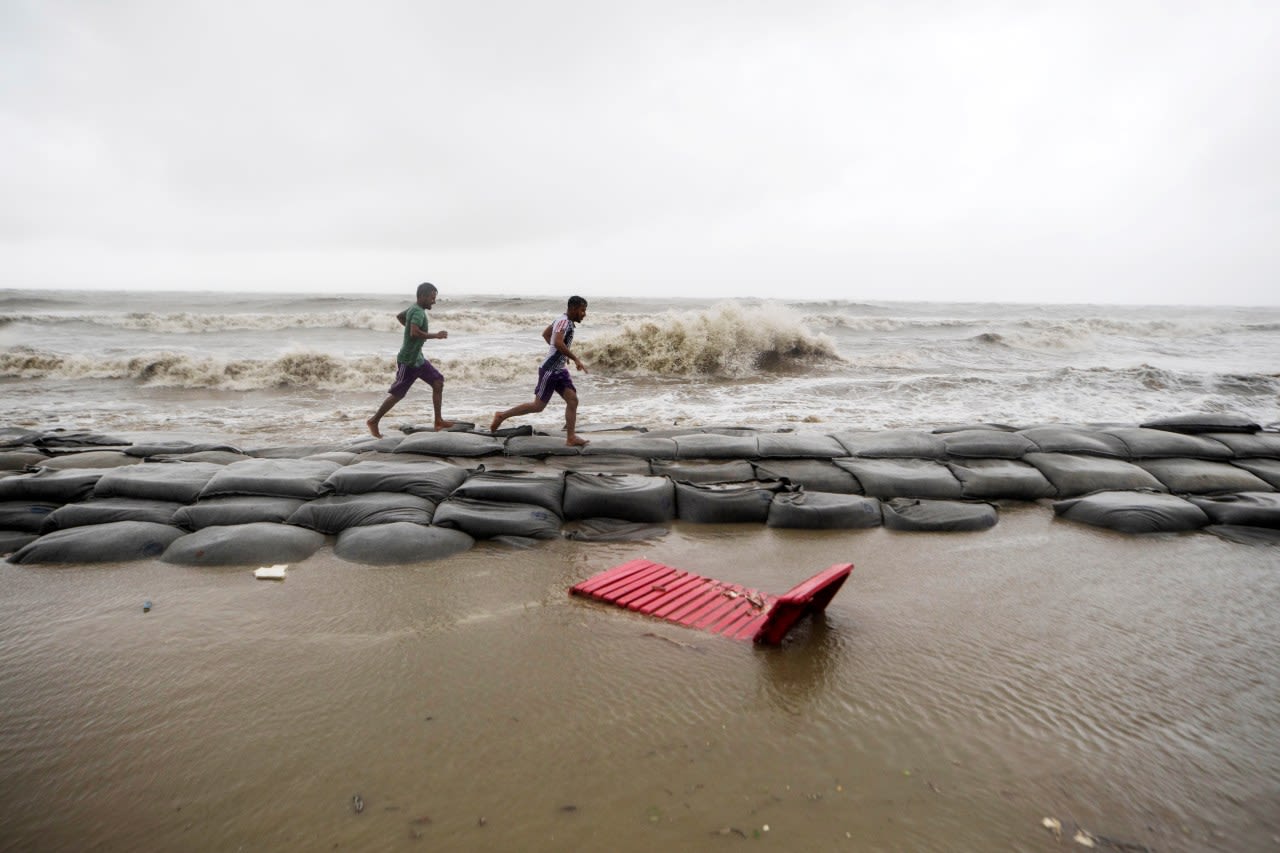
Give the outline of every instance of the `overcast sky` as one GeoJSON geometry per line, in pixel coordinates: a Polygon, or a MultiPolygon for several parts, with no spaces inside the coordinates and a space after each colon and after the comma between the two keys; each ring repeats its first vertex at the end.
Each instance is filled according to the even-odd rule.
{"type": "Polygon", "coordinates": [[[455,293],[764,296],[811,299],[1280,304],[1280,2],[812,2],[808,0],[448,2],[217,0],[0,0],[0,287],[127,287],[400,292],[426,278],[455,293]]]}

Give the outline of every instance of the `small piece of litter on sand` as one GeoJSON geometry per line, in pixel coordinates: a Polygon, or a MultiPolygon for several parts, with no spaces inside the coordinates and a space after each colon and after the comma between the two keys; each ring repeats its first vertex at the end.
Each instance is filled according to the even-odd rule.
{"type": "Polygon", "coordinates": [[[1046,817],[1042,819],[1042,825],[1053,834],[1056,840],[1061,840],[1061,825],[1060,821],[1052,817],[1046,817]]]}
{"type": "Polygon", "coordinates": [[[253,572],[256,579],[280,580],[284,580],[288,566],[285,564],[276,564],[271,566],[258,568],[253,572]]]}
{"type": "Polygon", "coordinates": [[[1089,834],[1082,830],[1077,830],[1076,834],[1074,835],[1073,840],[1075,843],[1088,848],[1093,848],[1096,846],[1094,840],[1089,834]]]}

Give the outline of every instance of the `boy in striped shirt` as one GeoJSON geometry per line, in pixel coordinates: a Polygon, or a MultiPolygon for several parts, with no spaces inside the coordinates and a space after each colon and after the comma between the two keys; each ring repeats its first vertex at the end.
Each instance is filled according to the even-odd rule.
{"type": "Polygon", "coordinates": [[[552,395],[558,393],[566,403],[565,415],[566,446],[583,446],[589,443],[576,435],[577,392],[566,365],[571,360],[579,371],[588,372],[586,367],[570,349],[576,324],[585,318],[588,301],[577,295],[568,299],[566,312],[544,330],[543,336],[550,346],[548,354],[539,368],[534,400],[503,411],[495,412],[490,429],[494,433],[507,418],[539,412],[545,408],[552,395]]]}

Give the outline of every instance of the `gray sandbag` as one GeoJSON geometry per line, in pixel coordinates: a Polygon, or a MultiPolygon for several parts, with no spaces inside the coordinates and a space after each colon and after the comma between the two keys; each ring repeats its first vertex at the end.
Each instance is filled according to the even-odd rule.
{"type": "Polygon", "coordinates": [[[1222,433],[1211,433],[1203,436],[1214,440],[1228,447],[1236,458],[1249,458],[1256,457],[1280,459],[1280,433],[1274,432],[1260,432],[1252,434],[1222,433]]]}
{"type": "Polygon", "coordinates": [[[246,449],[242,452],[251,457],[263,459],[301,459],[319,454],[349,450],[345,446],[334,444],[311,444],[303,445],[271,446],[246,449]]]}
{"type": "Polygon", "coordinates": [[[38,467],[50,457],[36,451],[13,450],[11,451],[0,451],[0,471],[20,471],[38,467]]]}
{"type": "Polygon", "coordinates": [[[1095,429],[1069,425],[1053,424],[1026,428],[1016,433],[1034,442],[1039,452],[1099,456],[1121,459],[1127,458],[1128,450],[1119,439],[1095,429]]]}
{"type": "Polygon", "coordinates": [[[507,455],[515,455],[535,457],[539,458],[553,455],[568,456],[576,456],[581,454],[583,447],[566,445],[564,438],[555,436],[538,435],[512,437],[505,440],[504,451],[507,455]]]}
{"type": "Polygon", "coordinates": [[[268,565],[301,561],[307,558],[324,544],[324,534],[294,525],[261,522],[239,525],[206,527],[175,539],[160,558],[165,562],[184,565],[214,566],[237,565],[268,565]]]}
{"type": "Polygon", "coordinates": [[[446,498],[469,477],[466,469],[444,462],[432,460],[419,462],[399,461],[377,461],[357,462],[333,471],[325,480],[325,489],[336,494],[360,494],[370,492],[405,492],[438,503],[446,498]]]}
{"type": "Polygon", "coordinates": [[[1028,438],[1017,433],[994,429],[966,429],[940,434],[946,454],[951,457],[970,459],[1020,459],[1025,453],[1039,450],[1038,446],[1028,438]]]}
{"type": "Polygon", "coordinates": [[[841,432],[833,435],[845,449],[848,456],[868,458],[922,459],[942,459],[946,451],[942,437],[918,430],[881,430],[877,431],[841,432]]]}
{"type": "Polygon", "coordinates": [[[404,435],[386,435],[381,438],[374,438],[370,437],[354,441],[343,450],[354,453],[374,452],[391,453],[402,443],[405,437],[404,435]]]}
{"type": "Polygon", "coordinates": [[[560,536],[561,517],[544,507],[532,504],[514,503],[453,497],[440,504],[436,509],[433,523],[437,526],[462,530],[477,540],[502,536],[525,536],[535,538],[556,538],[560,536]]]}
{"type": "Polygon", "coordinates": [[[132,444],[129,440],[120,437],[89,432],[68,432],[60,430],[52,430],[42,434],[33,441],[35,446],[47,448],[79,448],[102,447],[123,447],[132,444]]]}
{"type": "Polygon", "coordinates": [[[106,498],[68,504],[49,514],[42,525],[42,532],[48,533],[55,530],[82,526],[103,524],[120,521],[143,521],[171,525],[175,512],[184,507],[182,503],[134,498],[106,498]]]}
{"type": "Polygon", "coordinates": [[[35,446],[35,442],[43,433],[19,427],[0,427],[0,448],[30,448],[35,446]]]}
{"type": "Polygon", "coordinates": [[[1187,498],[1195,505],[1205,512],[1212,524],[1238,525],[1256,527],[1280,528],[1280,494],[1273,492],[1250,492],[1212,497],[1196,496],[1187,498]]]}
{"type": "Polygon", "coordinates": [[[1229,413],[1193,413],[1182,415],[1154,419],[1141,423],[1142,427],[1190,434],[1209,433],[1257,433],[1261,427],[1256,423],[1245,417],[1229,413]]]}
{"type": "Polygon", "coordinates": [[[123,451],[130,456],[145,458],[162,455],[168,456],[185,455],[210,451],[228,452],[238,455],[243,455],[239,448],[224,443],[206,442],[199,443],[185,442],[174,442],[162,443],[151,443],[133,444],[123,451]]]}
{"type": "Polygon", "coordinates": [[[753,435],[728,435],[705,433],[674,436],[677,451],[675,456],[679,459],[752,459],[758,455],[757,437],[753,435]]]}
{"type": "Polygon", "coordinates": [[[63,504],[52,502],[28,501],[0,501],[0,530],[8,530],[39,534],[48,515],[60,508],[63,504]]]}
{"type": "Polygon", "coordinates": [[[1156,477],[1169,491],[1182,494],[1223,494],[1236,492],[1273,491],[1273,487],[1255,475],[1230,463],[1210,461],[1199,459],[1147,459],[1136,463],[1156,477]]]}
{"type": "Polygon", "coordinates": [[[82,500],[92,494],[96,485],[106,472],[104,469],[82,469],[48,470],[42,469],[35,472],[7,477],[0,479],[0,501],[38,501],[63,504],[82,500]]]}
{"type": "Polygon", "coordinates": [[[639,541],[662,537],[669,533],[669,528],[656,524],[605,518],[593,518],[574,523],[572,529],[565,531],[564,537],[578,541],[593,542],[639,541]]]}
{"type": "Polygon", "coordinates": [[[879,500],[858,495],[817,492],[813,491],[783,492],[775,494],[769,508],[766,521],[768,527],[802,529],[860,529],[873,527],[881,525],[881,505],[879,500]]]}
{"type": "Polygon", "coordinates": [[[305,502],[301,499],[254,496],[228,496],[208,499],[177,509],[170,522],[191,531],[213,526],[232,526],[262,522],[285,523],[294,512],[305,502]]]}
{"type": "Polygon", "coordinates": [[[843,445],[832,436],[818,433],[765,433],[757,436],[757,457],[764,459],[830,459],[847,455],[843,445]]]}
{"type": "Polygon", "coordinates": [[[341,466],[345,466],[354,462],[362,456],[362,454],[346,451],[331,451],[322,453],[312,454],[302,458],[309,461],[326,461],[333,462],[341,466]]]}
{"type": "Polygon", "coordinates": [[[452,497],[512,503],[531,504],[542,507],[560,516],[562,512],[564,489],[564,473],[555,471],[539,472],[506,470],[494,471],[487,470],[471,476],[453,492],[452,497]]]}
{"type": "Polygon", "coordinates": [[[62,529],[46,534],[23,547],[9,557],[10,562],[18,564],[56,564],[110,562],[120,562],[155,558],[160,556],[170,544],[182,536],[183,531],[168,525],[142,521],[119,521],[111,523],[62,529]]]}
{"type": "Polygon", "coordinates": [[[331,495],[303,503],[288,519],[286,523],[305,527],[326,534],[335,534],[352,527],[404,522],[426,525],[431,523],[435,505],[431,501],[414,495],[386,492],[371,492],[358,495],[331,495]]]}
{"type": "Polygon", "coordinates": [[[996,508],[991,504],[976,502],[897,498],[887,502],[882,506],[883,523],[886,528],[901,531],[926,532],[965,532],[989,529],[997,523],[998,515],[996,508]]]}
{"type": "Polygon", "coordinates": [[[701,484],[679,482],[675,483],[677,515],[683,521],[695,523],[761,523],[766,521],[774,494],[784,488],[781,482],[763,483],[753,481],[749,483],[723,483],[701,484]]]}
{"type": "Polygon", "coordinates": [[[1199,529],[1209,523],[1209,519],[1203,510],[1186,500],[1170,494],[1129,491],[1108,491],[1055,502],[1052,507],[1058,516],[1074,521],[1130,533],[1175,532],[1199,529]]]}
{"type": "Polygon", "coordinates": [[[885,499],[899,497],[912,497],[946,499],[959,499],[962,495],[960,482],[947,466],[931,459],[911,458],[896,459],[886,458],[848,458],[835,460],[835,464],[853,474],[857,479],[866,495],[885,499]]]}
{"type": "Polygon", "coordinates": [[[1230,525],[1210,525],[1202,529],[1226,541],[1238,544],[1257,546],[1273,546],[1280,545],[1280,529],[1259,527],[1230,525]]]}
{"type": "Polygon", "coordinates": [[[219,468],[199,493],[200,499],[228,496],[254,496],[296,498],[306,500],[317,498],[327,493],[326,479],[341,467],[337,463],[318,460],[256,458],[219,468]]]}
{"type": "Polygon", "coordinates": [[[147,461],[165,463],[177,463],[206,462],[225,466],[237,462],[245,461],[254,458],[238,452],[219,450],[208,450],[182,454],[156,454],[149,457],[147,461]]]}
{"type": "Polygon", "coordinates": [[[0,557],[11,554],[38,538],[39,534],[27,532],[7,530],[0,530],[0,557]]]}
{"type": "Polygon", "coordinates": [[[596,455],[585,454],[579,457],[549,457],[545,459],[545,464],[548,468],[566,471],[576,471],[588,474],[631,474],[645,476],[651,475],[651,462],[647,459],[629,456],[596,455]]]}
{"type": "Polygon", "coordinates": [[[503,449],[503,442],[491,436],[460,432],[449,432],[418,432],[408,436],[395,448],[395,453],[413,453],[439,457],[478,457],[501,453],[503,449]]]}
{"type": "Polygon", "coordinates": [[[1226,460],[1234,456],[1229,447],[1211,438],[1163,430],[1134,427],[1106,428],[1103,433],[1118,439],[1125,445],[1129,459],[1136,460],[1154,458],[1177,457],[1226,460]]]}
{"type": "Polygon", "coordinates": [[[756,480],[782,480],[810,491],[846,494],[861,494],[862,488],[854,475],[833,462],[825,459],[771,459],[753,463],[756,480]]]}
{"type": "Polygon", "coordinates": [[[1266,482],[1275,489],[1280,489],[1280,459],[1249,458],[1251,459],[1238,459],[1233,461],[1233,465],[1249,472],[1266,482]]]}
{"type": "Polygon", "coordinates": [[[110,469],[98,480],[93,493],[95,498],[128,497],[175,502],[185,504],[194,502],[215,474],[227,470],[223,465],[198,463],[147,464],[110,469]]]}
{"type": "Polygon", "coordinates": [[[592,456],[612,456],[635,457],[649,460],[656,459],[675,459],[677,455],[677,444],[673,438],[667,437],[638,435],[614,438],[604,437],[593,438],[583,450],[583,455],[592,456]]]}
{"type": "Polygon", "coordinates": [[[411,564],[445,558],[466,551],[474,545],[474,539],[463,531],[433,526],[426,526],[405,522],[395,522],[387,524],[349,528],[338,535],[334,545],[334,553],[340,558],[353,562],[372,565],[392,565],[411,564]]]}
{"type": "Polygon", "coordinates": [[[668,478],[630,474],[587,474],[571,471],[566,474],[563,513],[565,518],[571,520],[599,517],[604,517],[637,522],[665,522],[674,519],[676,514],[675,487],[668,478]]]}
{"type": "Polygon", "coordinates": [[[1024,457],[1025,461],[1035,466],[1051,483],[1059,497],[1071,498],[1093,492],[1150,490],[1162,492],[1167,491],[1166,487],[1150,473],[1137,465],[1115,458],[1057,453],[1031,453],[1024,457]]]}
{"type": "Polygon", "coordinates": [[[694,483],[709,483],[754,481],[756,477],[755,470],[750,462],[743,460],[717,461],[700,460],[650,460],[650,466],[654,475],[668,477],[675,481],[684,481],[694,483]]]}
{"type": "Polygon", "coordinates": [[[1057,491],[1045,476],[1034,466],[1023,461],[1008,459],[968,459],[961,462],[948,462],[947,466],[961,484],[961,495],[966,498],[989,500],[1009,499],[1030,501],[1057,496],[1057,491]]]}
{"type": "Polygon", "coordinates": [[[99,450],[64,453],[49,457],[35,467],[43,470],[80,469],[98,468],[102,469],[141,464],[143,460],[137,457],[133,457],[121,451],[111,450],[99,450]]]}

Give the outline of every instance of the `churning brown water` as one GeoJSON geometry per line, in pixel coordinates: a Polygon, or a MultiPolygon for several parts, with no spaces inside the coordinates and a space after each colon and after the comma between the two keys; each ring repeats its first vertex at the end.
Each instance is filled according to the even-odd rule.
{"type": "Polygon", "coordinates": [[[525,551],[485,544],[447,561],[382,569],[346,564],[325,549],[277,582],[256,581],[246,569],[208,570],[153,563],[66,568],[0,566],[0,847],[7,850],[727,850],[755,844],[781,850],[1070,850],[1077,826],[1106,844],[1166,850],[1275,850],[1280,832],[1280,567],[1275,550],[1227,544],[1207,535],[1132,537],[1058,522],[1044,506],[1006,509],[997,528],[980,534],[821,533],[679,524],[660,541],[602,544],[555,541],[525,551]],[[570,584],[637,555],[778,593],[834,561],[858,565],[822,621],[803,625],[781,649],[760,649],[567,596],[570,584]],[[1060,843],[1040,823],[1045,816],[1063,823],[1060,843]]]}

